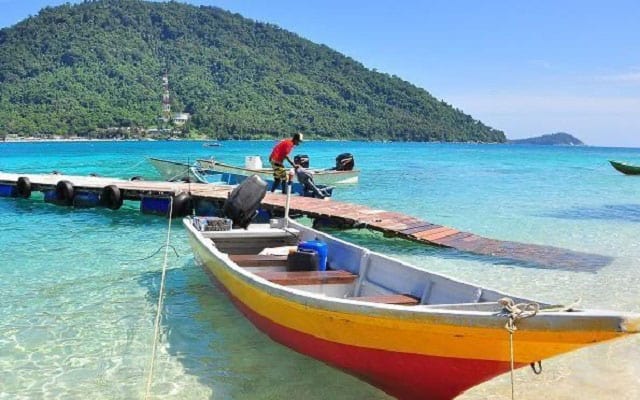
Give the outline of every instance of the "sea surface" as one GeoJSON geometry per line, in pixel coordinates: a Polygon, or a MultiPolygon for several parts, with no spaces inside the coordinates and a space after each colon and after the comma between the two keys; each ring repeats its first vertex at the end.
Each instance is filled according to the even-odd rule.
{"type": "MultiPolygon", "coordinates": [[[[70,209],[47,204],[39,193],[26,200],[0,198],[0,399],[144,399],[150,367],[156,307],[167,241],[167,273],[160,339],[149,399],[388,399],[382,392],[346,374],[276,344],[249,324],[194,262],[181,222],[174,220],[169,233],[168,219],[140,214],[138,202],[126,202],[122,210],[70,209]]],[[[608,159],[640,163],[640,149],[509,145],[332,142],[304,142],[293,154],[309,154],[312,167],[333,167],[337,154],[351,152],[361,170],[360,184],[336,188],[333,198],[399,212],[491,238],[555,246],[613,257],[613,262],[595,273],[530,267],[384,237],[367,229],[338,233],[344,238],[452,277],[544,301],[569,304],[580,298],[582,307],[640,311],[640,176],[624,176],[609,166],[608,159]]],[[[202,142],[152,141],[148,142],[64,142],[0,143],[0,169],[5,172],[87,174],[127,178],[135,176],[160,179],[145,157],[156,157],[191,162],[197,158],[212,157],[225,162],[243,164],[246,155],[259,155],[266,161],[273,141],[224,141],[221,147],[203,147],[202,142]]],[[[516,399],[640,399],[640,337],[632,337],[543,361],[543,374],[535,376],[528,367],[515,372],[514,389],[516,399]]],[[[508,373],[464,393],[459,399],[510,399],[512,385],[508,373]]]]}

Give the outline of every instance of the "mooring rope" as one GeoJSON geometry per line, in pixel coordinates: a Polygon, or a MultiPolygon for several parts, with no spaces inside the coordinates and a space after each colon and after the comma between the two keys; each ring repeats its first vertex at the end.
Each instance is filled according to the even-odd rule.
{"type": "Polygon", "coordinates": [[[142,164],[147,162],[146,158],[145,158],[134,165],[124,170],[119,172],[121,174],[127,173],[132,171],[142,164]]]}
{"type": "Polygon", "coordinates": [[[124,262],[137,262],[144,261],[153,257],[158,253],[164,248],[168,246],[172,249],[177,259],[181,256],[173,245],[161,245],[154,253],[146,257],[137,259],[125,260],[121,260],[124,262]]]}
{"type": "Polygon", "coordinates": [[[514,334],[517,329],[517,322],[523,319],[532,317],[536,315],[540,308],[539,303],[524,303],[516,304],[511,298],[505,297],[498,300],[499,303],[507,313],[508,320],[505,327],[509,333],[510,361],[511,398],[515,400],[514,379],[515,360],[514,353],[514,345],[513,338],[514,334]]]}
{"type": "Polygon", "coordinates": [[[166,274],[168,256],[170,245],[170,240],[172,220],[173,202],[173,197],[170,197],[168,216],[168,225],[164,259],[163,264],[158,298],[157,309],[154,326],[154,331],[152,353],[150,363],[149,371],[144,399],[148,399],[150,395],[155,361],[157,349],[161,315],[162,311],[164,290],[166,274]]]}

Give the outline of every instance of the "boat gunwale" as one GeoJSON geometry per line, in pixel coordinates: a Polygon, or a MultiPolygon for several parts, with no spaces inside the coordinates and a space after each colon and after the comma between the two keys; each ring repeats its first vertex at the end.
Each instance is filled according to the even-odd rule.
{"type": "MultiPolygon", "coordinates": [[[[238,166],[225,163],[216,160],[200,159],[195,159],[199,166],[205,170],[211,169],[198,164],[201,161],[208,164],[217,165],[226,168],[254,173],[269,174],[273,173],[273,168],[267,168],[255,169],[238,166]]],[[[338,170],[322,168],[317,169],[311,168],[307,169],[315,174],[326,175],[355,175],[360,173],[360,170],[356,169],[350,170],[338,170]]]]}

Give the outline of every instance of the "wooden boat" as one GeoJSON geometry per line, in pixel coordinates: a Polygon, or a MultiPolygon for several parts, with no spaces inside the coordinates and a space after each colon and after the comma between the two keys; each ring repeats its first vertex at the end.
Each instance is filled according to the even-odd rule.
{"type": "Polygon", "coordinates": [[[640,175],[640,166],[636,165],[629,164],[624,162],[610,160],[609,162],[615,169],[624,174],[631,175],[640,175]]]}
{"type": "MultiPolygon", "coordinates": [[[[149,157],[148,160],[160,174],[164,180],[171,181],[217,184],[236,185],[242,183],[249,175],[203,169],[197,165],[192,165],[181,162],[149,157]]],[[[313,196],[309,193],[309,189],[299,182],[292,183],[292,192],[305,196],[313,196]]],[[[314,177],[314,181],[319,189],[320,188],[326,197],[331,197],[334,188],[327,188],[327,185],[317,184],[314,177]]],[[[269,179],[264,179],[270,186],[274,183],[271,175],[267,175],[269,179]]]]}
{"type": "Polygon", "coordinates": [[[349,243],[289,220],[272,220],[272,225],[252,224],[246,229],[233,229],[225,231],[201,231],[194,226],[196,217],[183,220],[196,260],[216,280],[243,314],[258,328],[277,342],[356,376],[400,399],[451,399],[467,389],[498,375],[529,364],[600,342],[616,339],[640,331],[640,314],[568,308],[517,297],[434,273],[349,243]],[[290,271],[288,255],[270,255],[314,238],[326,243],[327,271],[290,271]],[[516,329],[512,336],[505,326],[511,321],[516,329]]]}
{"type": "MultiPolygon", "coordinates": [[[[273,168],[249,168],[242,166],[237,166],[224,163],[211,159],[199,159],[195,161],[201,169],[212,171],[219,173],[227,173],[237,175],[248,176],[257,175],[265,181],[273,181],[273,168]]],[[[354,184],[358,182],[359,175],[360,171],[356,169],[351,170],[319,169],[308,168],[313,174],[314,180],[317,185],[323,185],[330,186],[338,184],[354,184]]]]}

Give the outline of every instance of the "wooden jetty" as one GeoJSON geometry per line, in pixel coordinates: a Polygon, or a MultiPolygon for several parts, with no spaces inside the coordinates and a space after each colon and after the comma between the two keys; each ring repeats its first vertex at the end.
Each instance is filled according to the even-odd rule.
{"type": "MultiPolygon", "coordinates": [[[[318,221],[329,221],[334,225],[344,228],[366,228],[381,232],[386,236],[397,237],[421,243],[449,248],[532,267],[594,272],[610,263],[613,258],[600,255],[574,251],[557,247],[522,243],[485,238],[469,232],[463,232],[452,228],[431,223],[412,216],[350,203],[297,196],[291,196],[290,209],[292,214],[304,215],[318,221]]],[[[34,191],[53,191],[61,181],[70,182],[75,190],[82,192],[99,192],[108,186],[116,186],[122,194],[122,199],[133,200],[140,200],[146,197],[174,197],[186,192],[195,202],[206,201],[220,205],[228,196],[232,186],[192,183],[137,180],[133,181],[111,178],[87,176],[75,176],[52,174],[20,174],[0,172],[0,185],[16,185],[20,176],[28,179],[34,191]]],[[[278,213],[283,213],[286,197],[281,194],[267,193],[262,203],[262,208],[278,213]]]]}

